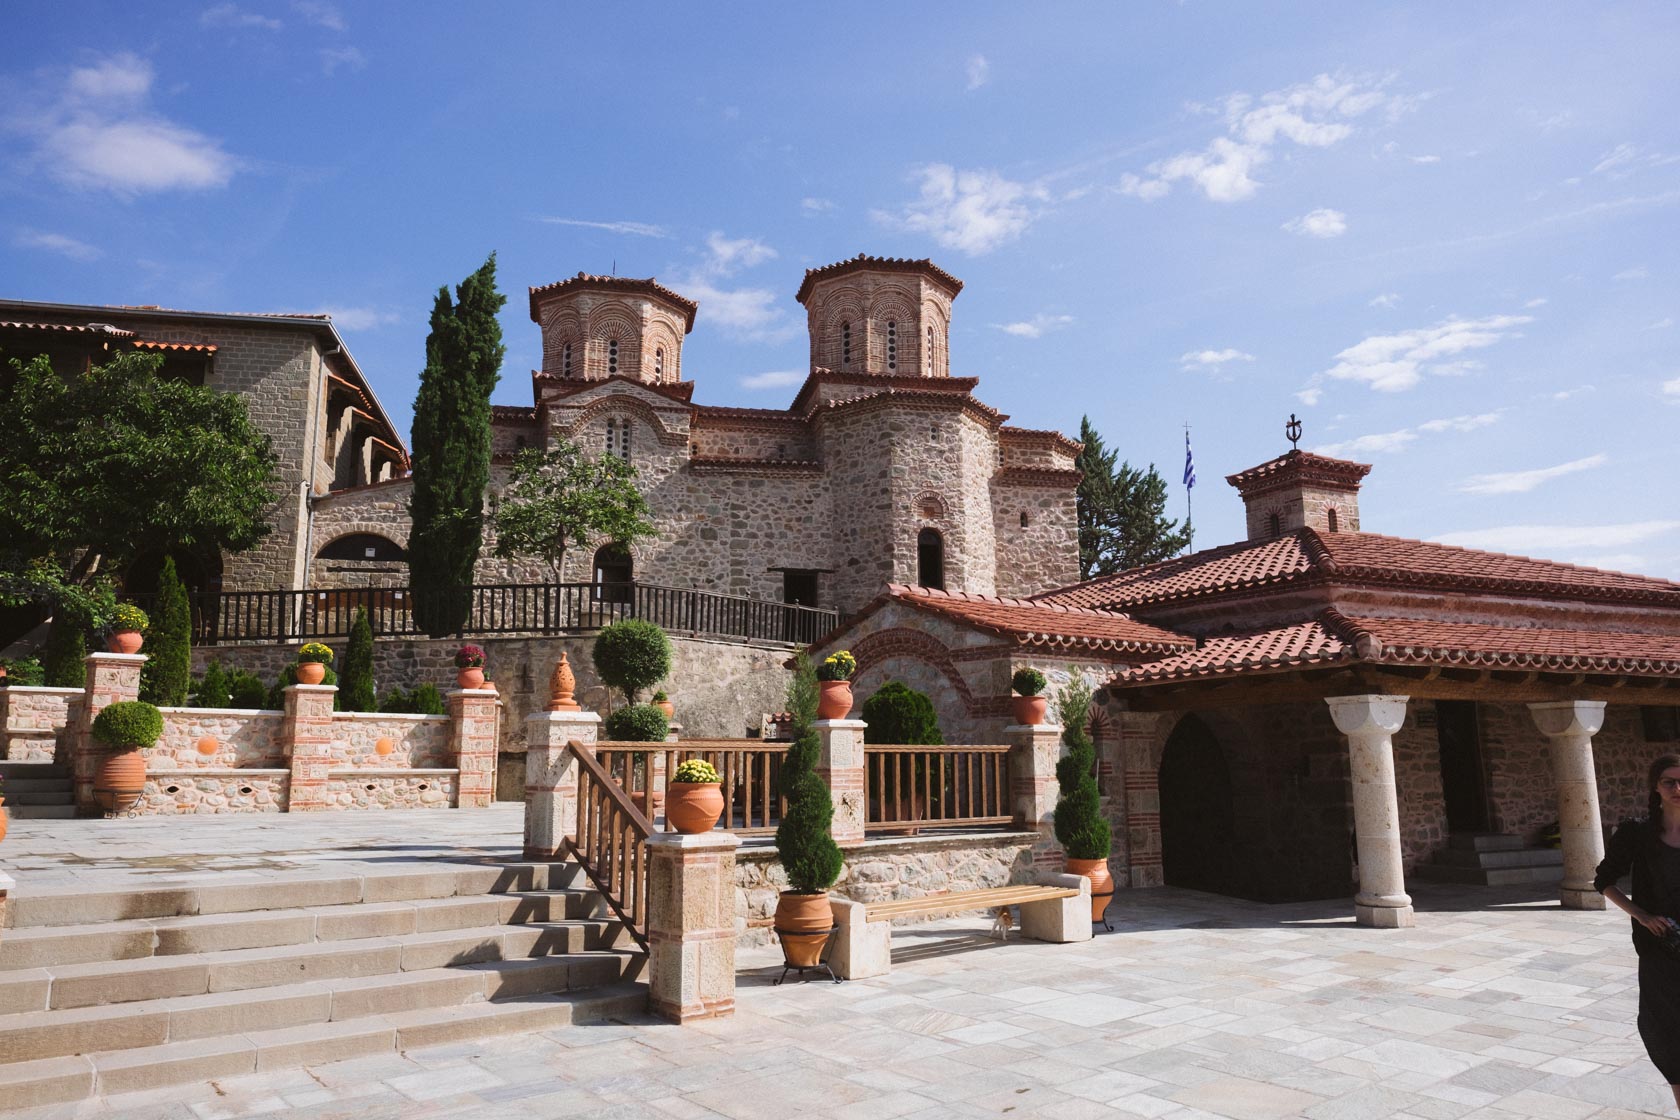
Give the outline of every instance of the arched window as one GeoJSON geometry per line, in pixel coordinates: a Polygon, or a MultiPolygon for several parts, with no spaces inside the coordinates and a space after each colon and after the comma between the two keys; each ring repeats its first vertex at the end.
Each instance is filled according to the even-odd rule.
{"type": "Polygon", "coordinates": [[[1029,514],[1025,511],[1021,511],[1019,516],[1020,520],[1020,525],[1023,529],[1029,527],[1029,514]]]}
{"type": "Polygon", "coordinates": [[[611,339],[608,345],[608,371],[610,375],[618,372],[619,349],[619,343],[617,339],[611,339]]]}
{"type": "Polygon", "coordinates": [[[1281,536],[1281,521],[1278,513],[1274,512],[1268,516],[1268,528],[1270,537],[1275,538],[1281,536]]]}
{"type": "Polygon", "coordinates": [[[563,345],[562,364],[562,371],[564,376],[570,376],[573,370],[572,361],[572,345],[569,341],[563,345]]]}
{"type": "Polygon", "coordinates": [[[930,527],[922,529],[918,536],[918,582],[921,586],[943,590],[945,586],[944,575],[944,559],[943,538],[939,531],[930,527]]]}
{"type": "Polygon", "coordinates": [[[664,373],[664,351],[662,347],[658,347],[655,352],[654,371],[656,380],[662,380],[664,373]]]}
{"type": "Polygon", "coordinates": [[[605,450],[608,455],[618,455],[618,421],[614,418],[608,418],[606,422],[606,435],[605,450]]]}
{"type": "Polygon", "coordinates": [[[628,461],[630,457],[631,428],[630,421],[626,418],[608,418],[606,425],[606,453],[628,461]]]}
{"type": "Polygon", "coordinates": [[[841,323],[841,367],[843,371],[849,369],[852,358],[852,336],[851,325],[848,320],[841,323]]]}
{"type": "Polygon", "coordinates": [[[363,533],[353,533],[338,538],[323,546],[316,554],[317,560],[403,562],[407,559],[404,548],[382,535],[363,533]]]}
{"type": "Polygon", "coordinates": [[[1336,508],[1332,507],[1327,510],[1327,520],[1328,532],[1333,533],[1338,532],[1338,516],[1336,508]]]}
{"type": "Polygon", "coordinates": [[[897,343],[896,321],[889,320],[886,325],[887,329],[886,350],[888,371],[896,371],[897,343]]]}
{"type": "Polygon", "coordinates": [[[931,324],[927,329],[925,364],[926,376],[934,376],[934,348],[935,332],[931,324]]]}
{"type": "Polygon", "coordinates": [[[597,549],[593,559],[593,596],[597,601],[612,603],[627,603],[633,600],[633,560],[628,547],[622,543],[614,542],[597,549]]]}

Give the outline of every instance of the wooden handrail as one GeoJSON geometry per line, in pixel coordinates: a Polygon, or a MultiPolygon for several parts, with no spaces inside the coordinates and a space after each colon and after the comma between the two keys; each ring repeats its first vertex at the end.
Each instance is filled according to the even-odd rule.
{"type": "Polygon", "coordinates": [[[865,744],[866,827],[879,830],[903,830],[945,826],[992,826],[1012,823],[1008,761],[1012,748],[1006,744],[940,745],[865,744]]]}
{"type": "Polygon", "coordinates": [[[654,829],[649,819],[634,806],[627,793],[612,779],[590,749],[573,739],[565,748],[579,766],[576,834],[567,838],[568,847],[595,886],[641,946],[647,948],[649,873],[647,840],[654,829]]]}

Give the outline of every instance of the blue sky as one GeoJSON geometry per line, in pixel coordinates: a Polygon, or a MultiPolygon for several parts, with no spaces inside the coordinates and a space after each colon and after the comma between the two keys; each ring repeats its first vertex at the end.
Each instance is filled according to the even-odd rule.
{"type": "Polygon", "coordinates": [[[526,404],[539,345],[524,290],[583,270],[655,277],[701,302],[684,363],[702,403],[785,406],[808,361],[797,288],[804,269],[859,253],[931,258],[967,282],[952,323],[952,372],[982,378],[979,395],[1022,425],[1076,432],[1082,411],[1128,460],[1158,464],[1182,516],[1183,424],[1193,426],[1198,546],[1242,536],[1241,504],[1221,477],[1288,449],[1281,428],[1293,410],[1306,424],[1304,446],[1375,463],[1361,502],[1365,529],[1680,577],[1674,434],[1680,405],[1680,4],[981,4],[695,5],[240,3],[39,5],[0,53],[0,295],[237,311],[328,311],[405,432],[433,293],[498,251],[509,355],[497,401],[526,404]]]}

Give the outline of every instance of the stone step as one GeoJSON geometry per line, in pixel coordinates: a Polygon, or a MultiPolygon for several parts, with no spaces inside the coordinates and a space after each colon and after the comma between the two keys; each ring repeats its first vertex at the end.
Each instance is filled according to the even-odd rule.
{"type": "MultiPolygon", "coordinates": [[[[8,931],[0,941],[0,972],[104,961],[115,961],[374,938],[522,923],[611,917],[603,896],[592,889],[568,888],[557,890],[516,891],[470,897],[423,898],[396,902],[363,902],[175,917],[116,919],[80,925],[25,925],[8,931]]],[[[141,899],[159,909],[168,909],[169,898],[141,899]]],[[[28,901],[22,895],[7,907],[28,901]]]]}
{"type": "Polygon", "coordinates": [[[59,777],[5,777],[3,793],[9,803],[27,793],[62,792],[73,792],[73,782],[69,775],[59,777]]]}
{"type": "Polygon", "coordinates": [[[1448,848],[1436,852],[1432,860],[1436,865],[1490,869],[1499,869],[1521,867],[1559,866],[1564,862],[1561,849],[1540,847],[1509,850],[1489,851],[1478,851],[1448,848]]]}
{"type": "Polygon", "coordinates": [[[77,816],[74,804],[48,805],[12,805],[9,797],[5,809],[12,820],[40,820],[45,819],[58,820],[73,819],[77,816]]]}
{"type": "Polygon", "coordinates": [[[67,769],[54,762],[37,762],[17,760],[0,760],[0,779],[9,788],[14,781],[26,782],[31,781],[54,780],[70,781],[72,777],[67,769]]]}
{"type": "Polygon", "coordinates": [[[253,989],[98,1006],[16,1013],[0,1017],[0,1064],[211,1039],[222,1040],[248,1032],[333,1023],[425,1009],[456,1008],[489,1000],[593,988],[637,978],[643,961],[639,953],[612,951],[493,961],[404,972],[338,978],[253,989]]]}
{"type": "Polygon", "coordinates": [[[559,1029],[571,1025],[624,1019],[643,1014],[648,1003],[644,985],[621,982],[583,991],[521,996],[476,1003],[379,1014],[340,1021],[241,1032],[217,1038],[173,1042],[0,1064],[0,1098],[8,1109],[33,1107],[208,1080],[250,1072],[291,1068],[506,1034],[559,1029]]]}
{"type": "Polygon", "coordinates": [[[622,924],[613,919],[583,919],[522,925],[494,925],[353,940],[62,965],[0,972],[0,1014],[77,1008],[254,989],[304,982],[391,974],[494,961],[586,953],[634,946],[622,924]]]}
{"type": "Polygon", "coordinates": [[[1461,867],[1441,864],[1421,864],[1414,869],[1413,876],[1424,881],[1486,886],[1497,886],[1560,881],[1564,871],[1559,862],[1553,865],[1506,868],[1461,867]]]}
{"type": "Polygon", "coordinates": [[[14,783],[7,783],[5,789],[5,806],[9,809],[46,806],[74,806],[74,791],[68,784],[49,789],[14,790],[14,783]]]}
{"type": "Polygon", "coordinates": [[[214,880],[152,884],[147,887],[92,891],[78,887],[13,890],[4,916],[9,927],[72,926],[123,919],[183,917],[359,903],[390,902],[566,888],[586,882],[577,864],[545,861],[472,864],[443,864],[379,874],[320,874],[252,877],[219,876],[214,880]]]}
{"type": "Polygon", "coordinates": [[[1525,844],[1522,838],[1517,835],[1480,832],[1454,832],[1449,835],[1448,847],[1456,850],[1489,851],[1508,851],[1524,848],[1525,844]]]}

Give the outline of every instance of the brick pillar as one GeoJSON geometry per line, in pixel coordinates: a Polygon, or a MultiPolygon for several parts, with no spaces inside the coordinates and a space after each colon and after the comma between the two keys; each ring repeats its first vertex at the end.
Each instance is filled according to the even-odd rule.
{"type": "Polygon", "coordinates": [[[524,798],[524,859],[551,859],[562,853],[564,840],[575,833],[577,817],[577,767],[565,747],[573,739],[591,748],[597,740],[601,718],[595,713],[581,710],[539,711],[526,718],[527,753],[524,798]]]}
{"type": "Polygon", "coordinates": [[[1158,730],[1163,717],[1160,713],[1120,712],[1117,721],[1123,770],[1122,781],[1125,805],[1130,886],[1151,887],[1164,885],[1160,819],[1158,730]]]}
{"type": "Polygon", "coordinates": [[[1325,698],[1337,727],[1348,739],[1356,842],[1359,868],[1359,888],[1354,901],[1358,925],[1400,929],[1414,925],[1412,900],[1405,890],[1392,743],[1392,736],[1403,725],[1409,696],[1358,695],[1325,698]]]}
{"type": "Polygon", "coordinates": [[[649,837],[648,973],[651,1011],[678,1024],[701,1019],[732,1016],[735,1004],[735,851],[741,840],[730,832],[714,831],[702,834],[656,833],[649,837]]]}
{"type": "Polygon", "coordinates": [[[286,812],[318,811],[330,808],[326,795],[327,774],[331,764],[332,729],[331,725],[336,686],[297,684],[284,689],[285,718],[282,727],[282,746],[290,768],[286,812]]]}
{"type": "Polygon", "coordinates": [[[865,836],[867,799],[864,733],[867,725],[862,719],[815,720],[812,725],[818,734],[821,746],[816,772],[829,786],[834,809],[831,834],[835,841],[842,844],[861,842],[865,836]]]}
{"type": "Polygon", "coordinates": [[[1012,747],[1009,758],[1011,801],[1014,827],[1023,831],[1038,831],[1041,837],[1033,846],[1034,864],[1061,868],[1064,856],[1053,835],[1053,811],[1060,792],[1054,766],[1063,752],[1062,727],[1054,724],[1010,725],[1003,732],[1012,747]]]}
{"type": "Polygon", "coordinates": [[[457,808],[482,808],[490,806],[494,798],[494,781],[497,756],[498,694],[494,688],[450,690],[446,695],[451,722],[452,752],[459,772],[457,808]]]}
{"type": "Polygon", "coordinates": [[[143,654],[94,653],[85,658],[86,669],[84,699],[74,732],[66,738],[72,752],[70,764],[75,784],[75,796],[78,813],[97,815],[101,812],[93,795],[94,775],[104,748],[92,739],[91,729],[95,716],[109,704],[138,699],[141,669],[148,658],[143,654]]]}
{"type": "Polygon", "coordinates": [[[1602,728],[1605,706],[1604,701],[1565,701],[1527,705],[1538,728],[1550,740],[1552,768],[1557,790],[1557,802],[1564,870],[1559,899],[1565,908],[1603,910],[1607,901],[1593,886],[1597,864],[1604,858],[1604,842],[1591,738],[1602,728]]]}

